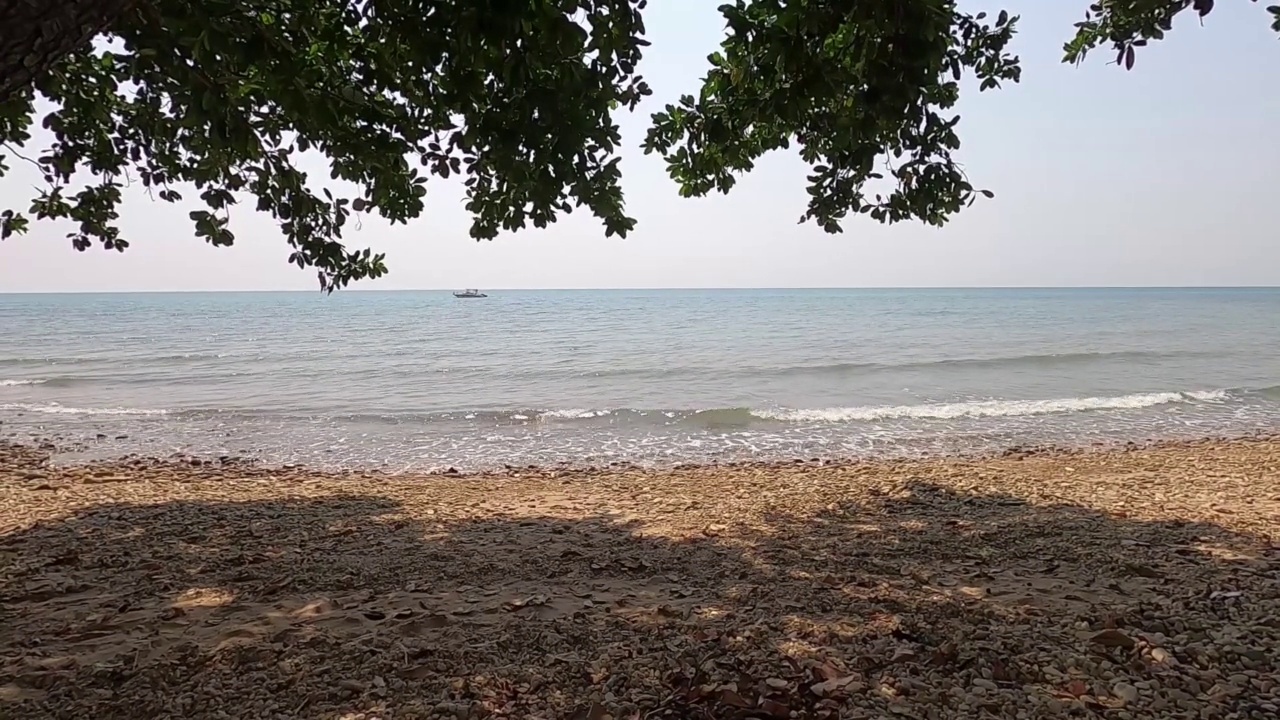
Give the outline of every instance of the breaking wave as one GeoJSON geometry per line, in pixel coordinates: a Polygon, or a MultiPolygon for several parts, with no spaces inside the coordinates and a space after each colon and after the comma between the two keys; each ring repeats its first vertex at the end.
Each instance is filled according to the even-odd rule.
{"type": "Polygon", "coordinates": [[[69,407],[51,403],[44,404],[11,403],[0,405],[0,410],[65,415],[110,415],[145,416],[166,415],[169,411],[158,409],[120,408],[85,408],[69,407]]]}
{"type": "MultiPolygon", "coordinates": [[[[1196,403],[1219,403],[1232,397],[1225,389],[1212,391],[1139,393],[1118,396],[1082,397],[1041,400],[1007,400],[995,399],[907,405],[877,405],[819,408],[758,408],[736,407],[693,409],[578,408],[531,410],[491,410],[343,415],[300,415],[296,417],[313,420],[321,418],[402,424],[447,421],[485,424],[582,422],[592,421],[682,424],[710,429],[736,427],[762,421],[793,423],[841,423],[892,420],[947,420],[1035,416],[1115,410],[1135,410],[1169,404],[1196,403]]],[[[65,415],[114,415],[200,417],[295,417],[266,410],[169,410],[123,407],[71,407],[58,404],[10,403],[0,405],[0,410],[65,415]]],[[[7,384],[37,383],[41,381],[3,381],[7,384]]],[[[1278,390],[1270,387],[1263,394],[1278,390]]]]}
{"type": "Polygon", "coordinates": [[[1226,391],[1144,393],[1110,397],[1091,397],[1044,400],[989,400],[934,404],[813,409],[784,409],[752,412],[759,417],[789,422],[842,422],[899,419],[944,419],[1011,417],[1109,410],[1139,409],[1172,403],[1198,402],[1217,402],[1227,399],[1226,391]]]}

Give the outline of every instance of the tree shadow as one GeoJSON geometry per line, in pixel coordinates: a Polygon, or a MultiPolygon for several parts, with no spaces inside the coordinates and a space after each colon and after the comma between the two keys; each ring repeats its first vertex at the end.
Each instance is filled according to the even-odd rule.
{"type": "Polygon", "coordinates": [[[1072,505],[1034,505],[1011,495],[964,494],[919,481],[859,503],[837,502],[814,514],[763,513],[750,525],[683,528],[566,507],[505,514],[405,503],[371,485],[365,493],[236,502],[183,500],[151,504],[108,504],[0,536],[0,715],[25,718],[100,717],[550,718],[1035,717],[1138,711],[1169,718],[1208,708],[1220,716],[1264,710],[1277,691],[1277,560],[1270,542],[1208,523],[1135,521],[1072,505]]]}

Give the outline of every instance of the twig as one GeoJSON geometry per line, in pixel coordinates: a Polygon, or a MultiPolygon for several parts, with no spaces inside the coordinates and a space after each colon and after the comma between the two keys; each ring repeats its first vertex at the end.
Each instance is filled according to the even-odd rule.
{"type": "Polygon", "coordinates": [[[4,149],[6,150],[16,157],[33,165],[43,172],[45,167],[39,162],[21,153],[18,149],[13,147],[11,143],[7,142],[3,144],[4,149]]]}

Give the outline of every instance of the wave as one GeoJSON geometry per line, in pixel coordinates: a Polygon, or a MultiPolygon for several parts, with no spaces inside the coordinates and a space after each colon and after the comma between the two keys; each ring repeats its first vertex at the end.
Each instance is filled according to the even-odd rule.
{"type": "MultiPolygon", "coordinates": [[[[607,415],[615,411],[607,410],[573,409],[566,409],[564,410],[548,410],[535,413],[539,418],[546,419],[587,419],[599,417],[607,415]]],[[[528,413],[518,413],[524,416],[528,418],[528,413]]]]}
{"type": "Polygon", "coordinates": [[[0,358],[0,366],[27,366],[105,364],[109,365],[116,364],[143,365],[150,363],[192,363],[213,360],[222,360],[237,357],[253,360],[262,359],[257,354],[238,356],[226,353],[191,352],[156,355],[124,355],[44,357],[8,357],[0,358]]]}
{"type": "Polygon", "coordinates": [[[120,408],[80,408],[63,406],[58,404],[38,404],[12,403],[0,405],[0,410],[65,415],[142,415],[146,416],[167,415],[169,411],[158,409],[120,408]]]}
{"type": "MultiPolygon", "coordinates": [[[[800,408],[759,408],[737,407],[690,409],[581,408],[525,410],[463,410],[428,412],[389,411],[342,414],[280,412],[266,409],[199,409],[171,410],[118,407],[112,408],[78,408],[56,404],[13,403],[0,405],[0,410],[65,415],[100,415],[167,416],[192,419],[232,418],[276,420],[325,420],[387,424],[458,422],[486,425],[597,422],[694,426],[705,430],[743,427],[763,421],[802,424],[868,422],[891,420],[947,420],[1015,417],[1120,410],[1134,410],[1177,403],[1220,403],[1234,396],[1226,390],[1210,391],[1138,393],[1118,396],[1076,397],[1042,400],[985,400],[907,405],[873,405],[808,409],[800,408]]],[[[1245,393],[1280,394],[1280,386],[1245,393]]]]}
{"type": "Polygon", "coordinates": [[[1219,402],[1228,398],[1226,391],[1144,393],[1107,397],[1087,397],[1044,400],[991,400],[916,405],[876,406],[817,409],[789,409],[753,411],[758,417],[788,422],[827,422],[831,423],[901,419],[948,419],[1012,417],[1108,410],[1122,410],[1139,409],[1172,403],[1199,402],[1219,402]]]}
{"type": "Polygon", "coordinates": [[[760,418],[749,408],[722,408],[720,409],[701,410],[689,414],[683,418],[683,422],[711,429],[744,426],[760,418]]]}
{"type": "MultiPolygon", "coordinates": [[[[784,364],[680,364],[664,366],[548,367],[425,367],[416,363],[390,364],[359,373],[400,377],[406,374],[422,377],[446,375],[459,379],[500,377],[504,380],[526,378],[545,380],[627,380],[669,382],[692,378],[720,379],[729,376],[748,378],[801,377],[846,378],[897,372],[974,371],[1021,368],[1042,369],[1102,362],[1152,362],[1199,354],[1192,352],[1107,351],[873,362],[824,362],[784,364]]],[[[0,381],[0,386],[41,383],[51,387],[104,383],[116,385],[151,385],[173,382],[179,372],[184,383],[193,380],[216,382],[232,377],[256,375],[268,376],[282,371],[278,364],[292,356],[245,353],[190,352],[147,356],[29,357],[0,358],[0,365],[33,369],[63,366],[71,374],[38,382],[0,381]]],[[[553,417],[590,416],[592,409],[553,410],[553,417]]]]}
{"type": "MultiPolygon", "coordinates": [[[[506,413],[488,413],[487,417],[551,420],[583,420],[607,417],[611,419],[646,418],[685,423],[710,428],[746,425],[759,420],[793,423],[832,423],[914,419],[938,420],[1012,417],[1114,410],[1134,410],[1174,403],[1219,403],[1231,397],[1226,390],[1209,391],[1142,393],[1104,397],[1080,397],[1040,400],[988,400],[910,405],[857,406],[814,409],[779,408],[767,409],[739,407],[690,410],[582,409],[527,411],[517,415],[506,413]]],[[[477,419],[477,414],[470,414],[466,419],[477,419]]]]}
{"type": "Polygon", "coordinates": [[[762,377],[804,375],[852,375],[952,368],[957,369],[1046,368],[1102,362],[1151,362],[1203,354],[1189,351],[1160,352],[1146,351],[1101,351],[1092,352],[1055,353],[908,361],[805,363],[782,365],[680,365],[656,367],[606,367],[586,369],[556,369],[538,368],[512,371],[506,368],[500,370],[505,374],[544,378],[640,378],[667,379],[673,377],[721,377],[727,374],[762,377]]]}
{"type": "Polygon", "coordinates": [[[59,388],[98,383],[100,381],[96,378],[84,376],[79,377],[73,376],[29,379],[12,379],[0,380],[0,387],[8,387],[41,385],[50,388],[59,388]]]}
{"type": "Polygon", "coordinates": [[[942,368],[976,368],[1033,367],[1042,368],[1063,365],[1083,364],[1101,361],[1119,361],[1138,362],[1160,360],[1176,356],[1184,356],[1198,353],[1137,351],[1105,351],[1016,355],[984,358],[979,357],[899,362],[855,362],[752,368],[755,372],[786,374],[835,374],[942,368]]]}
{"type": "Polygon", "coordinates": [[[1257,390],[1253,392],[1270,400],[1280,400],[1280,385],[1275,385],[1257,389],[1257,390]]]}
{"type": "Polygon", "coordinates": [[[762,421],[794,423],[832,423],[914,419],[935,420],[1012,417],[1114,410],[1133,410],[1175,403],[1219,403],[1232,397],[1227,390],[1142,393],[1105,397],[1080,397],[1040,400],[988,400],[910,405],[857,406],[815,409],[778,408],[772,409],[737,407],[671,410],[622,408],[608,409],[570,409],[502,411],[450,412],[425,415],[424,419],[444,419],[476,421],[517,421],[556,422],[606,419],[611,422],[626,421],[688,424],[708,429],[743,426],[762,421]]]}

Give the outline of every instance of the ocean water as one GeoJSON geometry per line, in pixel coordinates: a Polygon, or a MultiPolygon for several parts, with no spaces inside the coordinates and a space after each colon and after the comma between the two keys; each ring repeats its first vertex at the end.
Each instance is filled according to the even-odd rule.
{"type": "Polygon", "coordinates": [[[492,291],[486,299],[455,299],[449,292],[402,292],[47,295],[0,295],[0,436],[23,440],[49,437],[78,456],[198,454],[243,456],[321,466],[378,466],[395,470],[559,463],[585,465],[627,461],[637,464],[979,452],[1026,444],[1082,445],[1280,431],[1280,289],[1138,290],[860,290],[492,291]]]}

